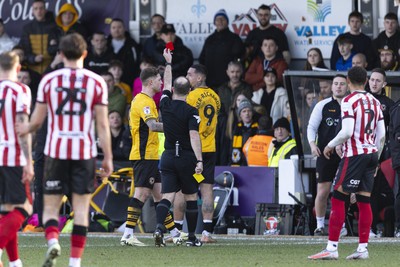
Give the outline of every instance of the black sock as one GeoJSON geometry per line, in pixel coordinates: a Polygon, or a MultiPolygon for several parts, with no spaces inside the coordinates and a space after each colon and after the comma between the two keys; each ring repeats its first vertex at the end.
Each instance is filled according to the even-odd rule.
{"type": "Polygon", "coordinates": [[[198,210],[197,201],[187,201],[186,204],[187,204],[186,209],[185,215],[186,215],[187,224],[188,228],[189,238],[193,239],[195,236],[195,232],[197,223],[198,215],[198,210]]]}
{"type": "Polygon", "coordinates": [[[182,231],[183,227],[183,224],[179,223],[178,224],[175,220],[174,224],[175,222],[175,227],[180,231],[182,231]]]}
{"type": "Polygon", "coordinates": [[[214,232],[213,231],[213,223],[211,222],[203,222],[203,230],[205,230],[210,233],[214,232]]]}
{"type": "Polygon", "coordinates": [[[162,199],[157,206],[156,210],[157,226],[158,229],[162,230],[162,229],[160,225],[163,225],[166,217],[168,213],[171,206],[171,202],[170,201],[166,199],[162,199]]]}

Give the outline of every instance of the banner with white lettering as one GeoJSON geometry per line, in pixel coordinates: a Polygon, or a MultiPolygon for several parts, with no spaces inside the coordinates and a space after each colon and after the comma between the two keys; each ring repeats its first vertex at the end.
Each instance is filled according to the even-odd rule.
{"type": "Polygon", "coordinates": [[[226,10],[229,20],[229,26],[232,31],[238,34],[245,39],[249,31],[258,26],[258,21],[256,15],[256,9],[262,4],[268,4],[271,8],[271,23],[285,31],[289,41],[290,51],[293,58],[301,59],[306,58],[307,51],[312,47],[316,47],[320,48],[325,59],[330,58],[331,51],[335,38],[340,34],[349,30],[348,25],[348,15],[352,10],[352,1],[344,0],[286,0],[264,1],[260,0],[244,1],[238,1],[222,0],[218,1],[210,0],[168,0],[167,5],[166,21],[175,24],[176,34],[182,38],[185,44],[192,49],[195,59],[199,56],[205,40],[215,30],[213,22],[214,16],[219,9],[223,8],[226,10]]]}
{"type": "MultiPolygon", "coordinates": [[[[89,33],[96,31],[104,31],[107,35],[109,32],[109,24],[113,18],[121,18],[125,23],[126,30],[129,26],[130,12],[130,0],[120,0],[116,1],[102,0],[53,0],[51,1],[46,1],[46,8],[56,16],[62,5],[66,3],[70,3],[74,5],[78,12],[82,24],[88,28],[89,33]]],[[[31,7],[34,0],[0,0],[0,17],[2,18],[5,25],[5,29],[9,36],[15,39],[19,39],[24,25],[33,19],[31,7]]]]}

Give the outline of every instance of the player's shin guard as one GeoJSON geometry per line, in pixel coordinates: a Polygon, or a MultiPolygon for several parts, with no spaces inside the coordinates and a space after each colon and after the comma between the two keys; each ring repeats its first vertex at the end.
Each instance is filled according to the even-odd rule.
{"type": "Polygon", "coordinates": [[[340,233],[343,223],[345,220],[345,203],[346,199],[350,196],[344,194],[337,191],[334,191],[333,195],[331,199],[332,206],[329,221],[329,241],[335,241],[335,242],[339,240],[340,233]]]}
{"type": "Polygon", "coordinates": [[[187,201],[186,204],[186,212],[185,212],[187,223],[188,228],[189,238],[194,237],[197,223],[198,215],[198,210],[197,201],[187,201]]]}
{"type": "Polygon", "coordinates": [[[372,212],[370,204],[370,197],[359,195],[356,196],[357,200],[357,204],[359,211],[359,222],[358,226],[359,238],[359,243],[368,243],[370,229],[372,222],[372,212]]]}
{"type": "Polygon", "coordinates": [[[78,225],[74,225],[73,228],[71,238],[71,250],[70,257],[73,258],[81,258],[83,254],[86,241],[87,227],[78,225]]]}

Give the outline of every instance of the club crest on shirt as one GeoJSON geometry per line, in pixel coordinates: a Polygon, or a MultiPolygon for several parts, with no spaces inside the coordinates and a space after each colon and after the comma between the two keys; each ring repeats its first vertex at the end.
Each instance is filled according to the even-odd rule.
{"type": "Polygon", "coordinates": [[[150,108],[151,107],[147,106],[143,108],[143,110],[144,114],[149,115],[151,113],[150,108]]]}

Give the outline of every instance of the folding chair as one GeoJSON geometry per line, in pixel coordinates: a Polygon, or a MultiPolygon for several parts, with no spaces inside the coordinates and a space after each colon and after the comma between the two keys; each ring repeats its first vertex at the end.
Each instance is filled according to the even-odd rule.
{"type": "Polygon", "coordinates": [[[213,188],[214,200],[214,210],[213,219],[216,223],[215,226],[219,226],[224,216],[226,210],[229,203],[231,193],[234,186],[234,177],[232,173],[228,171],[224,171],[224,172],[215,177],[214,180],[215,184],[213,188]]]}
{"type": "MultiPolygon", "coordinates": [[[[112,173],[109,177],[100,177],[97,171],[97,178],[101,179],[101,183],[92,195],[92,198],[90,204],[93,209],[97,212],[107,215],[113,222],[118,223],[122,223],[126,221],[126,210],[130,200],[133,196],[135,188],[134,185],[133,172],[133,168],[122,168],[112,173]],[[92,199],[107,186],[110,188],[110,192],[108,192],[102,210],[92,199]],[[130,183],[129,195],[120,192],[115,188],[113,184],[114,182],[130,183]]],[[[137,225],[140,232],[145,233],[141,222],[139,218],[137,225]]]]}

